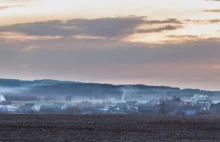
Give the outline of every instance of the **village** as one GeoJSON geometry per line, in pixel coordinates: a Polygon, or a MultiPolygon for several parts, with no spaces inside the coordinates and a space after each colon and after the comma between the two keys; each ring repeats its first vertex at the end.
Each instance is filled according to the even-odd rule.
{"type": "Polygon", "coordinates": [[[11,101],[7,101],[4,96],[5,95],[0,95],[0,113],[5,114],[136,114],[159,115],[210,115],[214,116],[216,115],[220,115],[220,103],[213,103],[212,99],[211,99],[206,95],[196,94],[188,100],[183,100],[175,95],[169,98],[163,99],[153,99],[145,103],[141,103],[137,101],[124,101],[123,95],[121,102],[117,102],[105,101],[97,103],[86,101],[82,101],[75,104],[67,103],[57,101],[53,103],[43,104],[37,101],[33,103],[28,102],[18,105],[11,101]]]}

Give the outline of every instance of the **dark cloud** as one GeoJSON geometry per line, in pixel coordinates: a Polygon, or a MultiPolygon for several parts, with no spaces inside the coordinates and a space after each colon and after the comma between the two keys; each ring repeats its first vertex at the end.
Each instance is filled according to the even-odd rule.
{"type": "Polygon", "coordinates": [[[171,23],[178,24],[182,24],[182,22],[176,19],[170,18],[171,19],[161,20],[155,20],[147,21],[147,23],[152,24],[173,24],[171,23]]]}
{"type": "Polygon", "coordinates": [[[210,23],[220,23],[220,19],[212,19],[214,20],[209,20],[210,23]]]}
{"type": "Polygon", "coordinates": [[[190,38],[194,39],[195,38],[199,39],[199,36],[193,35],[170,35],[166,37],[175,38],[181,39],[186,38],[190,38]]]}
{"type": "MultiPolygon", "coordinates": [[[[136,28],[140,26],[140,25],[153,24],[178,24],[182,23],[175,19],[157,20],[146,20],[146,17],[129,16],[127,17],[110,18],[88,19],[74,19],[66,21],[60,21],[58,20],[54,21],[38,22],[34,23],[18,24],[7,26],[1,26],[0,28],[0,32],[14,32],[23,33],[28,35],[41,36],[74,36],[78,35],[87,36],[94,36],[110,38],[117,38],[124,37],[131,34],[136,33],[136,28]]],[[[166,26],[164,27],[160,27],[157,29],[152,29],[151,33],[152,32],[154,31],[157,32],[167,30],[173,30],[178,27],[166,26]]]]}
{"type": "Polygon", "coordinates": [[[79,34],[94,36],[110,37],[114,37],[125,36],[133,33],[135,28],[140,25],[144,23],[146,21],[142,18],[144,17],[127,17],[123,18],[105,18],[89,20],[81,19],[76,19],[67,21],[67,23],[63,27],[68,26],[79,29],[79,34]]]}
{"type": "Polygon", "coordinates": [[[109,37],[114,37],[126,35],[131,34],[136,26],[137,26],[144,23],[143,17],[127,17],[123,18],[104,18],[88,20],[89,19],[79,19],[69,20],[65,22],[61,21],[54,21],[40,22],[23,24],[19,24],[8,26],[6,26],[0,27],[0,31],[4,32],[6,31],[24,33],[29,35],[46,36],[63,36],[84,35],[96,36],[109,37]]]}
{"type": "Polygon", "coordinates": [[[220,23],[220,19],[216,19],[204,20],[198,20],[186,19],[188,20],[184,20],[184,22],[189,23],[203,24],[207,24],[211,23],[212,24],[216,23],[220,23]]]}
{"type": "Polygon", "coordinates": [[[1,61],[3,56],[11,59],[6,62],[10,62],[16,58],[15,62],[19,62],[23,61],[31,63],[45,64],[45,66],[51,64],[56,60],[55,64],[64,65],[77,65],[83,64],[87,65],[92,64],[156,64],[161,64],[172,63],[176,64],[187,63],[219,63],[220,59],[219,55],[220,51],[219,44],[220,42],[216,39],[193,41],[189,41],[178,44],[171,44],[155,45],[140,43],[121,42],[115,41],[108,41],[108,42],[100,40],[71,39],[61,38],[63,39],[49,40],[43,40],[11,43],[1,42],[0,49],[1,50],[0,55],[1,61]],[[10,51],[11,55],[13,53],[19,55],[16,57],[5,55],[5,51],[10,51]],[[32,50],[25,51],[25,49],[29,47],[39,47],[32,50]]]}
{"type": "Polygon", "coordinates": [[[178,26],[166,25],[168,26],[163,26],[158,28],[148,29],[143,29],[137,30],[137,33],[155,33],[165,31],[177,30],[178,29],[183,28],[183,26],[178,26]]]}
{"type": "Polygon", "coordinates": [[[203,10],[203,12],[212,12],[216,13],[220,12],[220,9],[213,9],[211,10],[203,10]]]}

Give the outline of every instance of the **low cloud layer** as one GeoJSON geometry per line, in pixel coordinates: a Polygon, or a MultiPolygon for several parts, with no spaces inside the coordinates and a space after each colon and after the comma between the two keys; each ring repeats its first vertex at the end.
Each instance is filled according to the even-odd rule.
{"type": "Polygon", "coordinates": [[[161,31],[174,30],[182,27],[180,26],[181,22],[175,19],[157,20],[146,20],[146,17],[129,16],[127,17],[111,18],[89,19],[76,19],[65,21],[61,21],[57,20],[53,21],[39,22],[33,23],[19,24],[7,26],[1,26],[0,28],[0,32],[12,32],[21,33],[34,36],[62,36],[66,37],[82,35],[80,36],[90,36],[110,38],[118,38],[127,36],[132,34],[141,32],[142,33],[163,32],[161,31]],[[160,25],[161,24],[165,24],[165,26],[161,27],[162,26],[158,26],[158,28],[149,29],[137,30],[138,27],[142,25],[156,25],[156,24],[160,25]],[[171,25],[169,24],[175,24],[175,26],[171,25]]]}
{"type": "Polygon", "coordinates": [[[168,25],[166,26],[162,26],[157,28],[147,29],[143,29],[137,30],[137,33],[155,33],[165,31],[169,31],[176,30],[184,27],[182,26],[176,26],[168,25]]]}
{"type": "Polygon", "coordinates": [[[0,6],[0,10],[5,10],[10,8],[19,7],[22,5],[11,5],[9,6],[0,6]]]}
{"type": "Polygon", "coordinates": [[[193,19],[195,20],[190,19],[192,20],[184,20],[184,22],[189,23],[202,24],[211,24],[220,23],[220,19],[215,19],[203,20],[199,20],[193,19]]]}
{"type": "Polygon", "coordinates": [[[3,10],[9,8],[9,6],[0,6],[0,10],[3,10]]]}
{"type": "Polygon", "coordinates": [[[27,79],[50,78],[91,82],[124,83],[139,83],[161,85],[168,85],[186,87],[190,85],[195,88],[210,89],[217,89],[220,84],[219,67],[220,55],[219,57],[220,50],[219,46],[220,42],[218,39],[214,39],[194,41],[189,41],[178,44],[164,44],[160,45],[139,43],[135,43],[92,39],[74,39],[63,38],[59,39],[39,40],[32,41],[10,42],[0,41],[0,67],[2,76],[13,78],[13,77],[27,79]]]}
{"type": "Polygon", "coordinates": [[[212,9],[210,10],[203,10],[203,12],[218,12],[216,13],[220,12],[220,9],[212,9]]]}

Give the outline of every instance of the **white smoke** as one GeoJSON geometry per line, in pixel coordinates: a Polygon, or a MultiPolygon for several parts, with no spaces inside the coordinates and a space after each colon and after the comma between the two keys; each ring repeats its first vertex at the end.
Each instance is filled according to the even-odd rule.
{"type": "Polygon", "coordinates": [[[125,96],[126,92],[127,91],[123,90],[122,99],[121,101],[123,104],[125,96]]]}
{"type": "Polygon", "coordinates": [[[127,94],[128,96],[129,91],[130,92],[128,87],[123,87],[125,88],[121,88],[122,92],[122,97],[121,101],[122,103],[125,102],[125,98],[127,94]]]}

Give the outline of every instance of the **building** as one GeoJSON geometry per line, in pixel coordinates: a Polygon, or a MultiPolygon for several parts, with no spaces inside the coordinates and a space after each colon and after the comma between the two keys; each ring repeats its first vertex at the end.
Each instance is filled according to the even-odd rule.
{"type": "Polygon", "coordinates": [[[194,105],[201,106],[203,111],[209,111],[211,104],[209,101],[198,100],[196,104],[194,105]]]}
{"type": "Polygon", "coordinates": [[[67,109],[68,107],[69,106],[64,103],[55,103],[54,106],[58,111],[63,111],[67,109]]]}
{"type": "Polygon", "coordinates": [[[94,106],[91,102],[85,101],[80,102],[82,103],[77,104],[77,107],[82,110],[94,107],[94,106]]]}
{"type": "Polygon", "coordinates": [[[107,106],[105,107],[97,110],[98,115],[99,114],[108,114],[109,112],[109,107],[107,106]]]}
{"type": "Polygon", "coordinates": [[[149,101],[148,104],[153,106],[158,105],[160,104],[160,100],[158,99],[153,99],[149,101]]]}
{"type": "Polygon", "coordinates": [[[38,105],[33,103],[30,103],[26,104],[22,106],[20,106],[18,110],[19,110],[20,113],[35,113],[40,111],[41,105],[38,105]]]}
{"type": "Polygon", "coordinates": [[[57,113],[57,110],[55,106],[53,105],[42,105],[40,109],[40,113],[47,113],[45,114],[57,113]]]}
{"type": "Polygon", "coordinates": [[[2,101],[4,102],[0,102],[0,105],[12,105],[12,101],[2,101]]]}
{"type": "Polygon", "coordinates": [[[128,114],[126,113],[122,110],[118,109],[113,109],[115,110],[110,110],[110,112],[108,113],[113,114],[128,114]]]}
{"type": "Polygon", "coordinates": [[[9,101],[6,101],[5,97],[2,95],[0,95],[0,113],[15,113],[17,110],[16,106],[11,103],[13,102],[9,101]]]}
{"type": "Polygon", "coordinates": [[[142,104],[138,106],[138,112],[144,114],[157,114],[157,110],[156,107],[148,104],[142,104]]]}
{"type": "Polygon", "coordinates": [[[68,107],[69,106],[63,103],[56,103],[52,105],[42,105],[40,109],[40,113],[62,113],[66,110],[67,110],[68,107]]]}
{"type": "Polygon", "coordinates": [[[10,113],[8,114],[12,113],[15,113],[17,109],[14,105],[0,105],[0,113],[10,113]]]}
{"type": "Polygon", "coordinates": [[[198,106],[190,106],[184,105],[186,106],[180,106],[176,108],[175,113],[177,115],[196,115],[201,112],[201,106],[196,105],[198,106]]]}
{"type": "Polygon", "coordinates": [[[210,100],[209,96],[201,94],[195,94],[194,96],[189,99],[193,102],[202,101],[211,102],[211,98],[210,100]]]}
{"type": "Polygon", "coordinates": [[[120,110],[126,112],[130,111],[131,108],[128,103],[117,103],[114,108],[116,109],[114,110],[120,110]]]}
{"type": "Polygon", "coordinates": [[[2,102],[6,101],[5,97],[1,94],[0,97],[0,102],[2,102]]]}
{"type": "Polygon", "coordinates": [[[211,104],[210,109],[210,111],[214,114],[220,114],[220,103],[216,103],[218,104],[211,104]]]}

